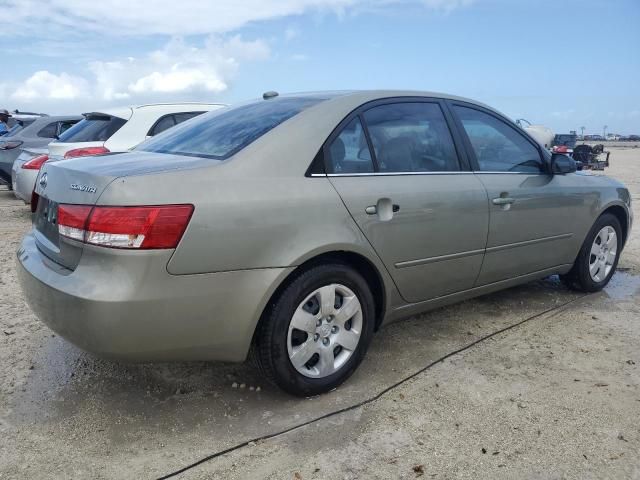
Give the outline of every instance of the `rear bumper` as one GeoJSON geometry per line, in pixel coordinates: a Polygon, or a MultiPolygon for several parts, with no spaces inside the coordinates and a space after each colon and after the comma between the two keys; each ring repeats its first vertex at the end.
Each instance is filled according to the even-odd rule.
{"type": "Polygon", "coordinates": [[[256,324],[270,296],[289,269],[263,269],[193,275],[170,275],[165,267],[173,251],[116,251],[86,246],[80,264],[73,272],[52,262],[39,251],[32,234],[27,234],[18,252],[19,278],[27,302],[39,319],[60,335],[79,347],[103,357],[135,361],[216,360],[227,361],[242,361],[246,358],[256,324]]]}

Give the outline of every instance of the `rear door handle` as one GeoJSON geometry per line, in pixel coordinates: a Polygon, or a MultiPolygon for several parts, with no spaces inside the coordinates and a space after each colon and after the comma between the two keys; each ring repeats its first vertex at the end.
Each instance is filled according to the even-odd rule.
{"type": "Polygon", "coordinates": [[[500,197],[492,199],[492,203],[495,205],[507,205],[515,203],[515,199],[510,197],[500,197]]]}
{"type": "Polygon", "coordinates": [[[365,208],[365,213],[369,215],[377,215],[379,221],[388,221],[392,219],[394,214],[400,210],[400,205],[392,203],[391,199],[387,198],[380,198],[375,205],[370,205],[365,208]]]}

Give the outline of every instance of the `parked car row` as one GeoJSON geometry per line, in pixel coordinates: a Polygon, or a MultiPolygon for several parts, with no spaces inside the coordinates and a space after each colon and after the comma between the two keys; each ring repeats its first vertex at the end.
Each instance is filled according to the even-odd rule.
{"type": "Polygon", "coordinates": [[[292,394],[307,396],[329,391],[347,379],[362,361],[373,336],[385,323],[447,304],[558,273],[570,287],[591,293],[603,288],[614,273],[632,223],[630,192],[620,183],[606,177],[576,172],[575,162],[565,155],[555,155],[501,113],[471,100],[438,94],[398,91],[316,93],[282,96],[270,92],[261,99],[202,115],[151,138],[126,153],[106,153],[125,150],[188,115],[218,106],[202,105],[186,107],[150,106],[89,114],[48,146],[49,161],[43,162],[35,190],[34,226],[18,250],[19,276],[28,304],[44,323],[77,346],[107,357],[141,361],[194,360],[242,361],[251,356],[266,378],[292,394]]]}
{"type": "Polygon", "coordinates": [[[208,103],[167,103],[135,106],[87,113],[80,116],[39,116],[26,126],[18,124],[0,138],[0,181],[7,184],[14,190],[16,197],[30,204],[36,179],[44,162],[55,162],[65,158],[71,158],[126,151],[146,140],[170,128],[205,112],[224,107],[222,104],[208,103]]]}

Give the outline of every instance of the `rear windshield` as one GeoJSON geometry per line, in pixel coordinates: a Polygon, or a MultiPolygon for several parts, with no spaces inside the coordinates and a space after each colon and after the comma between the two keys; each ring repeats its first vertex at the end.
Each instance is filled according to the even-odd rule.
{"type": "Polygon", "coordinates": [[[306,109],[324,100],[324,98],[306,97],[289,97],[264,100],[235,107],[214,111],[172,128],[140,145],[137,149],[144,151],[202,157],[223,160],[233,155],[280,124],[306,109]]]}
{"type": "Polygon", "coordinates": [[[66,143],[106,141],[127,122],[119,117],[104,115],[87,115],[85,118],[64,132],[60,135],[58,141],[66,143]]]}

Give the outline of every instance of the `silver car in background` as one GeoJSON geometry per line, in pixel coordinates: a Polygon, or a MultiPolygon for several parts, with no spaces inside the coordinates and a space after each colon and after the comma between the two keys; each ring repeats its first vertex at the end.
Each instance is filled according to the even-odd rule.
{"type": "Polygon", "coordinates": [[[590,292],[602,289],[614,273],[632,221],[630,193],[622,184],[606,177],[576,173],[575,163],[567,156],[549,154],[524,131],[495,110],[470,100],[434,93],[394,91],[303,94],[287,96],[266,95],[264,99],[209,113],[148,140],[133,152],[44,164],[36,189],[39,199],[33,227],[17,252],[22,289],[33,311],[52,329],[80,347],[103,356],[137,361],[194,360],[244,361],[250,355],[267,378],[294,395],[315,395],[335,388],[353,372],[364,357],[374,333],[385,323],[447,304],[558,273],[570,287],[590,292]]]}
{"type": "Polygon", "coordinates": [[[4,136],[0,138],[0,178],[13,188],[14,181],[13,174],[16,170],[14,167],[14,163],[24,149],[37,149],[44,148],[51,142],[82,119],[79,115],[71,116],[44,116],[38,117],[30,124],[18,130],[13,134],[4,136]]]}

